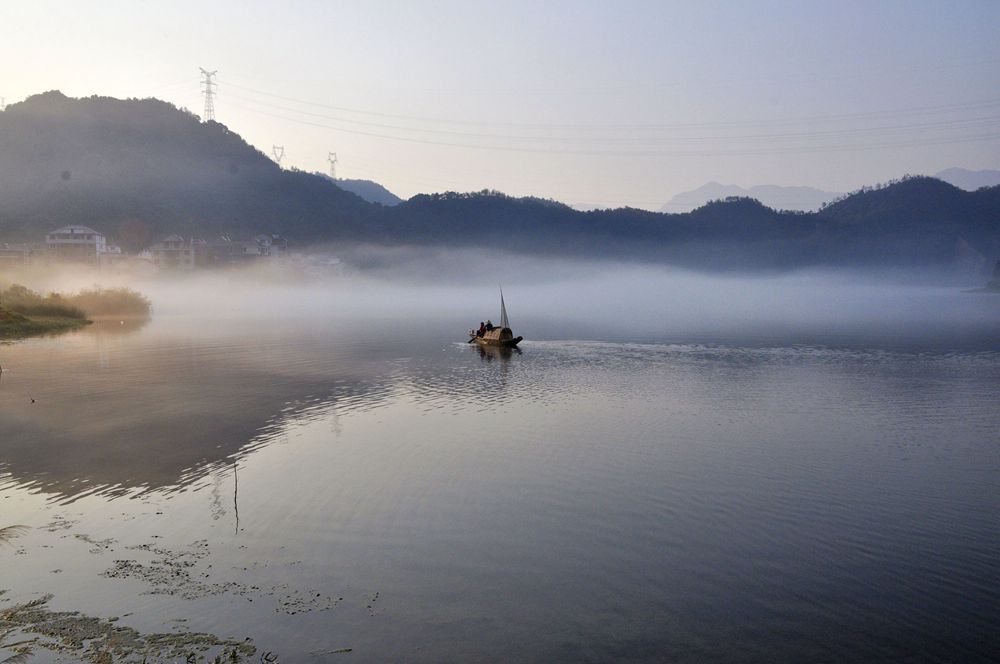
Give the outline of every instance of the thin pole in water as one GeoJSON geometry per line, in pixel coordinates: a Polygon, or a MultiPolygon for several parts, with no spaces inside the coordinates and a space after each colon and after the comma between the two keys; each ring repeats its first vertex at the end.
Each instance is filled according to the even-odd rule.
{"type": "Polygon", "coordinates": [[[234,501],[235,523],[235,534],[238,535],[239,531],[239,522],[238,499],[238,471],[237,462],[234,461],[234,501]]]}

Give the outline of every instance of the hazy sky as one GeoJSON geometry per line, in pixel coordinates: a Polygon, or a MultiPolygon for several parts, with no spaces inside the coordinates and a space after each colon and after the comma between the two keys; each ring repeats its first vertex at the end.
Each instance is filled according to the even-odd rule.
{"type": "Polygon", "coordinates": [[[284,166],[326,171],[328,151],[337,151],[339,177],[376,179],[404,198],[420,191],[499,189],[512,194],[545,196],[570,202],[659,208],[674,194],[714,180],[742,185],[785,184],[845,190],[910,173],[933,173],[948,167],[1000,168],[1000,8],[997,0],[949,2],[478,2],[406,2],[90,1],[0,0],[0,94],[8,103],[54,88],[71,95],[154,96],[202,113],[198,66],[218,70],[217,119],[269,154],[274,143],[285,146],[284,166]]]}

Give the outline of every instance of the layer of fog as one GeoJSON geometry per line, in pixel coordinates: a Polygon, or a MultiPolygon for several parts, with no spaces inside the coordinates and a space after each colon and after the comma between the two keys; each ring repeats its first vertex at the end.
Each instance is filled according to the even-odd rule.
{"type": "Polygon", "coordinates": [[[926,274],[865,274],[843,271],[807,271],[766,275],[712,275],[646,265],[488,256],[478,252],[386,253],[359,269],[348,269],[341,274],[265,269],[230,270],[134,277],[70,271],[0,274],[0,283],[18,280],[39,290],[73,290],[97,284],[108,286],[129,285],[152,299],[156,325],[207,330],[232,323],[259,326],[301,326],[317,320],[334,326],[363,320],[377,325],[433,331],[463,341],[467,329],[488,318],[499,322],[499,289],[502,284],[514,332],[529,340],[560,339],[721,342],[834,343],[856,337],[894,342],[925,338],[948,345],[974,338],[987,346],[1000,338],[1000,295],[968,292],[953,283],[933,285],[926,274]]]}

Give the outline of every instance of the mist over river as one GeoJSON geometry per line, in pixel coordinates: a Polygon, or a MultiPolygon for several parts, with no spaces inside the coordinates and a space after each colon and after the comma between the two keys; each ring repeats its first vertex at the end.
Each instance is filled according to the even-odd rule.
{"type": "MultiPolygon", "coordinates": [[[[819,273],[751,278],[565,264],[539,276],[525,265],[499,277],[435,280],[425,274],[333,279],[307,284],[226,275],[136,284],[155,304],[150,321],[102,321],[76,332],[0,345],[0,527],[27,526],[0,549],[0,611],[46,596],[51,611],[76,611],[145,633],[205,633],[245,642],[281,662],[374,661],[983,661],[1000,650],[1000,297],[954,287],[819,273]],[[498,312],[501,280],[520,352],[491,352],[466,343],[466,330],[498,312]]],[[[78,655],[37,645],[27,662],[74,661],[78,655]]],[[[31,631],[0,633],[0,661],[31,631]]]]}

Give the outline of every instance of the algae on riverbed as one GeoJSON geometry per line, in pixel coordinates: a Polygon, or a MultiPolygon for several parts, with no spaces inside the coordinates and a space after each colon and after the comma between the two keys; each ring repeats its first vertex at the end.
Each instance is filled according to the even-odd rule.
{"type": "Polygon", "coordinates": [[[248,638],[241,642],[203,633],[143,634],[130,627],[118,625],[118,618],[104,619],[83,615],[78,612],[52,612],[47,605],[52,596],[45,595],[37,599],[0,610],[0,656],[11,653],[4,661],[26,660],[36,650],[45,650],[96,664],[115,662],[182,661],[195,662],[241,662],[254,655],[257,649],[248,638]]]}

